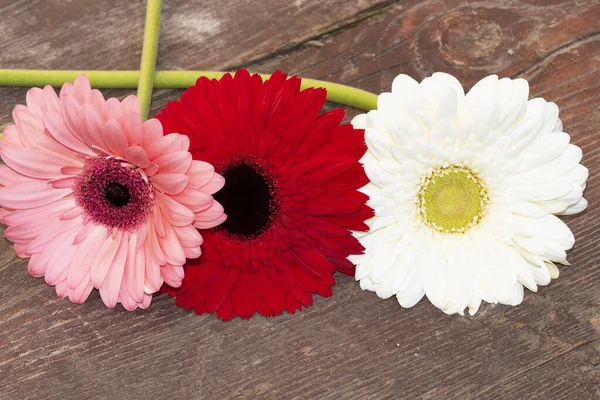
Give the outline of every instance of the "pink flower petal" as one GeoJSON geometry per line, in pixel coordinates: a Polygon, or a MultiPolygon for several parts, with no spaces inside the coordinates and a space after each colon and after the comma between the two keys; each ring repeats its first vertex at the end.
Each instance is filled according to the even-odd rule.
{"type": "Polygon", "coordinates": [[[142,122],[140,117],[139,110],[137,112],[125,114],[120,120],[123,129],[128,142],[132,146],[141,144],[143,137],[142,122]]]}
{"type": "Polygon", "coordinates": [[[17,126],[22,123],[27,123],[35,129],[38,130],[43,130],[44,128],[42,121],[40,117],[32,113],[26,106],[22,105],[16,105],[12,112],[13,119],[17,126]]]}
{"type": "Polygon", "coordinates": [[[53,252],[49,250],[43,252],[39,254],[33,254],[30,259],[28,265],[28,272],[32,277],[39,278],[44,276],[49,260],[53,253],[53,252]]]}
{"type": "Polygon", "coordinates": [[[54,154],[55,153],[66,159],[71,159],[75,156],[72,151],[61,144],[52,137],[47,129],[34,127],[30,122],[26,121],[18,122],[18,129],[23,147],[29,147],[29,148],[41,150],[50,154],[54,154]]]}
{"type": "Polygon", "coordinates": [[[26,96],[26,103],[29,110],[34,114],[40,116],[42,115],[43,110],[45,107],[44,95],[43,94],[42,89],[35,87],[28,90],[26,96]]]}
{"type": "Polygon", "coordinates": [[[185,254],[183,250],[175,232],[171,226],[167,225],[165,228],[166,233],[165,237],[159,239],[160,246],[164,253],[166,262],[173,265],[183,265],[185,262],[185,254]]]}
{"type": "Polygon", "coordinates": [[[119,290],[118,296],[118,300],[126,311],[134,311],[137,307],[137,303],[130,294],[128,290],[126,282],[127,276],[125,276],[119,290]]]}
{"type": "Polygon", "coordinates": [[[161,193],[156,193],[156,201],[163,213],[169,223],[175,226],[185,226],[191,224],[194,220],[194,214],[191,210],[180,203],[161,193]]]}
{"type": "Polygon", "coordinates": [[[145,288],[145,294],[151,294],[157,292],[163,284],[163,280],[160,274],[160,265],[154,261],[151,252],[150,247],[146,246],[144,249],[144,258],[146,262],[145,271],[145,282],[144,280],[145,288]]]}
{"type": "Polygon", "coordinates": [[[171,197],[172,199],[190,209],[194,213],[202,211],[208,209],[212,205],[214,200],[212,196],[204,192],[200,189],[195,188],[191,186],[187,186],[180,194],[171,197]]]}
{"type": "Polygon", "coordinates": [[[192,162],[190,154],[182,151],[189,148],[189,139],[176,133],[165,138],[159,120],[141,121],[138,101],[133,95],[121,102],[115,99],[105,100],[101,92],[91,88],[86,76],[79,76],[73,84],[67,82],[61,90],[59,98],[51,87],[30,90],[27,96],[28,106],[16,106],[13,111],[15,124],[5,128],[6,138],[0,142],[0,152],[7,164],[0,167],[0,220],[8,224],[4,234],[13,241],[18,256],[31,257],[28,268],[33,276],[44,276],[47,283],[55,286],[58,296],[67,296],[75,303],[84,302],[95,286],[108,308],[121,301],[126,309],[145,308],[150,305],[152,293],[158,291],[163,283],[161,264],[179,265],[164,271],[173,286],[181,283],[186,254],[197,255],[202,238],[190,224],[196,219],[193,210],[168,196],[181,194],[182,201],[191,202],[194,210],[210,208],[212,198],[194,188],[182,193],[188,185],[187,173],[192,162]],[[142,227],[133,232],[97,225],[78,204],[73,189],[89,160],[86,156],[93,157],[115,156],[121,164],[143,169],[155,192],[155,208],[142,227]]]}
{"type": "Polygon", "coordinates": [[[45,280],[48,285],[55,285],[63,281],[67,278],[69,270],[69,266],[75,255],[77,248],[71,244],[77,232],[75,229],[72,229],[67,232],[55,237],[55,239],[49,243],[47,249],[52,249],[53,254],[48,263],[45,274],[45,280]]]}
{"type": "Polygon", "coordinates": [[[88,272],[83,278],[77,287],[73,289],[69,288],[67,283],[67,291],[69,299],[74,303],[81,304],[85,302],[89,296],[93,288],[93,284],[90,277],[90,272],[88,272]]]}
{"type": "Polygon", "coordinates": [[[192,163],[188,172],[189,181],[189,185],[198,188],[202,187],[209,183],[212,180],[215,173],[214,167],[210,164],[202,161],[194,160],[192,163]]]}
{"type": "Polygon", "coordinates": [[[68,290],[67,286],[66,281],[61,281],[56,284],[55,289],[56,293],[59,298],[63,298],[67,296],[68,294],[68,290]]]}
{"type": "Polygon", "coordinates": [[[199,248],[203,241],[201,234],[191,225],[188,225],[183,227],[174,227],[174,230],[183,248],[199,248]]]}
{"type": "Polygon", "coordinates": [[[214,220],[220,217],[224,213],[224,209],[220,203],[215,200],[212,205],[207,209],[201,212],[195,213],[195,217],[196,221],[209,221],[214,220]]]}
{"type": "Polygon", "coordinates": [[[61,89],[61,95],[62,105],[61,109],[64,122],[70,132],[78,139],[82,142],[85,142],[81,134],[79,117],[79,113],[81,106],[73,96],[66,95],[63,97],[61,89]]]}
{"type": "Polygon", "coordinates": [[[75,80],[73,84],[73,94],[80,104],[86,101],[91,91],[91,86],[88,79],[84,74],[80,74],[75,80]]]}
{"type": "Polygon", "coordinates": [[[112,264],[118,249],[119,249],[119,242],[121,238],[121,234],[118,234],[116,239],[109,235],[105,240],[96,256],[92,265],[91,278],[95,288],[101,287],[105,279],[109,269],[112,264]]]}
{"type": "Polygon", "coordinates": [[[74,218],[83,214],[83,209],[79,207],[74,207],[69,210],[65,212],[60,216],[60,220],[68,220],[74,218]]]}
{"type": "MultiPolygon", "coordinates": [[[[155,230],[154,224],[149,226],[147,233],[147,239],[146,246],[150,251],[151,259],[155,262],[160,265],[164,265],[166,262],[166,257],[159,243],[159,238],[160,238],[155,230]]],[[[146,256],[146,262],[150,261],[149,260],[148,256],[146,256]]]]}
{"type": "Polygon", "coordinates": [[[86,103],[90,104],[97,110],[99,115],[101,116],[101,112],[102,108],[105,103],[105,100],[101,92],[97,89],[92,89],[89,93],[89,95],[87,99],[86,98],[86,103]]]}
{"type": "Polygon", "coordinates": [[[28,245],[39,233],[39,229],[29,229],[25,226],[8,226],[5,230],[4,234],[7,239],[14,243],[19,244],[28,245]]]}
{"type": "Polygon", "coordinates": [[[59,93],[59,98],[62,102],[66,96],[73,96],[73,86],[71,82],[65,82],[61,88],[60,92],[59,93]]]}
{"type": "Polygon", "coordinates": [[[26,251],[32,254],[39,253],[45,251],[48,247],[52,248],[51,244],[58,235],[62,235],[73,231],[78,232],[82,222],[81,218],[74,218],[76,219],[64,220],[66,221],[57,220],[51,225],[46,224],[36,229],[39,233],[29,244],[26,251]]]}
{"type": "Polygon", "coordinates": [[[147,232],[147,224],[142,224],[138,229],[136,233],[136,251],[139,251],[145,243],[146,242],[147,232]]]}
{"type": "Polygon", "coordinates": [[[18,147],[31,147],[35,146],[35,142],[33,141],[33,137],[44,131],[44,127],[39,125],[37,121],[33,121],[28,118],[22,119],[16,120],[16,125],[18,133],[19,139],[16,145],[18,147]]]}
{"type": "Polygon", "coordinates": [[[15,243],[13,247],[15,252],[19,258],[27,258],[31,257],[31,254],[26,251],[27,245],[23,244],[19,244],[15,243]]]}
{"type": "Polygon", "coordinates": [[[77,166],[81,164],[76,160],[69,160],[52,153],[29,148],[22,148],[14,146],[4,146],[1,153],[3,161],[12,169],[19,173],[35,178],[46,179],[54,179],[63,177],[61,169],[65,164],[77,166]]]}
{"type": "Polygon", "coordinates": [[[163,155],[153,160],[153,161],[159,168],[160,173],[181,173],[185,174],[189,169],[192,162],[192,157],[190,153],[186,151],[180,151],[163,155]]]}
{"type": "Polygon", "coordinates": [[[105,120],[114,119],[119,119],[122,115],[121,104],[118,99],[114,98],[109,98],[102,106],[102,114],[105,120]]]}
{"type": "Polygon", "coordinates": [[[83,169],[82,167],[78,167],[66,166],[61,169],[61,173],[65,175],[79,175],[82,171],[83,173],[83,169]]]}
{"type": "Polygon", "coordinates": [[[48,182],[53,186],[51,187],[59,189],[65,188],[69,188],[71,189],[76,185],[77,181],[77,177],[73,176],[69,176],[69,177],[62,178],[48,182]]]}
{"type": "Polygon", "coordinates": [[[165,259],[168,264],[177,265],[183,265],[185,262],[185,255],[175,232],[171,226],[167,225],[165,228],[165,237],[159,239],[160,246],[165,256],[165,259]]]}
{"type": "Polygon", "coordinates": [[[148,168],[144,169],[144,172],[148,178],[154,175],[158,172],[158,168],[159,169],[157,165],[153,163],[151,163],[151,164],[148,168]]]}
{"type": "Polygon", "coordinates": [[[124,233],[120,240],[118,240],[119,244],[116,254],[109,267],[108,271],[104,280],[99,288],[99,291],[102,299],[106,306],[113,309],[117,303],[123,275],[125,264],[127,258],[128,242],[124,233]]]}
{"type": "Polygon", "coordinates": [[[135,263],[136,255],[135,245],[136,241],[135,237],[131,236],[133,237],[129,240],[128,245],[127,256],[124,268],[123,277],[119,294],[119,301],[122,302],[121,298],[125,292],[127,296],[132,299],[135,307],[136,300],[133,299],[133,293],[135,293],[134,280],[135,263]]]}
{"type": "Polygon", "coordinates": [[[59,113],[53,112],[46,112],[43,120],[47,130],[56,141],[75,152],[92,156],[95,155],[94,151],[80,140],[67,126],[63,118],[59,113]]]}
{"type": "Polygon", "coordinates": [[[29,209],[46,205],[56,201],[68,195],[72,192],[70,189],[54,189],[45,181],[35,181],[27,183],[23,183],[0,188],[0,206],[16,209],[29,209]]]}
{"type": "Polygon", "coordinates": [[[163,131],[162,126],[157,119],[149,119],[142,124],[143,131],[143,135],[142,146],[146,148],[163,137],[163,131]]]}
{"type": "Polygon", "coordinates": [[[150,167],[150,162],[147,155],[145,150],[139,146],[134,146],[126,149],[124,153],[127,160],[132,164],[137,167],[146,168],[150,167]]]}
{"type": "Polygon", "coordinates": [[[211,195],[219,191],[223,187],[225,183],[225,179],[220,175],[219,174],[215,174],[213,178],[210,182],[205,185],[201,187],[201,190],[211,195]]]}
{"type": "Polygon", "coordinates": [[[150,182],[159,190],[166,194],[175,195],[180,193],[184,190],[188,183],[188,177],[183,174],[178,174],[169,173],[165,174],[158,174],[153,176],[149,178],[150,182]]]}
{"type": "Polygon", "coordinates": [[[164,237],[165,235],[164,225],[163,220],[162,212],[160,207],[154,207],[153,212],[153,224],[155,233],[160,237],[164,237]]]}
{"type": "Polygon", "coordinates": [[[166,284],[175,288],[180,287],[184,276],[184,271],[182,266],[178,265],[177,266],[168,264],[161,268],[161,275],[166,284]]]}
{"type": "Polygon", "coordinates": [[[94,227],[83,241],[76,245],[70,246],[76,249],[72,259],[71,258],[69,272],[67,278],[68,287],[71,289],[77,288],[86,275],[91,276],[92,261],[93,261],[97,252],[99,251],[106,236],[106,230],[103,226],[88,224],[94,227]]]}
{"type": "MultiPolygon", "coordinates": [[[[89,234],[93,231],[99,226],[92,222],[89,222],[85,223],[85,221],[83,226],[76,236],[73,243],[74,245],[78,245],[86,239],[89,234]]],[[[104,239],[106,236],[107,232],[105,231],[105,235],[102,239],[100,245],[103,243],[104,239]]]]}
{"type": "Polygon", "coordinates": [[[141,309],[146,309],[148,308],[150,304],[152,299],[152,295],[146,294],[145,293],[142,302],[138,304],[138,307],[141,309]]]}
{"type": "Polygon", "coordinates": [[[3,142],[12,144],[18,146],[23,146],[23,144],[20,138],[19,132],[17,126],[15,125],[9,125],[4,129],[3,134],[3,142]]]}
{"type": "Polygon", "coordinates": [[[122,111],[123,109],[123,114],[134,113],[140,114],[140,107],[139,102],[136,96],[132,95],[130,95],[125,98],[121,103],[122,111]]]}
{"type": "Polygon", "coordinates": [[[33,226],[38,225],[42,227],[45,223],[57,218],[61,213],[70,208],[77,207],[74,198],[70,197],[59,200],[53,203],[35,208],[23,210],[17,210],[12,212],[4,217],[7,225],[12,225],[19,226],[29,224],[33,226]]]}
{"type": "Polygon", "coordinates": [[[145,263],[144,252],[136,250],[136,238],[135,234],[130,241],[128,252],[128,260],[125,268],[125,272],[127,291],[136,302],[139,303],[143,301],[144,293],[145,263]]]}
{"type": "Polygon", "coordinates": [[[2,208],[0,208],[0,222],[6,225],[5,218],[7,216],[8,216],[15,212],[14,211],[10,209],[2,208]]]}
{"type": "Polygon", "coordinates": [[[54,88],[47,84],[43,89],[44,100],[45,104],[45,112],[49,112],[51,111],[56,112],[60,112],[60,101],[58,97],[54,88]]]}
{"type": "Polygon", "coordinates": [[[108,150],[113,154],[121,157],[125,157],[125,151],[129,146],[126,139],[125,135],[121,126],[117,120],[111,119],[104,124],[102,128],[102,137],[105,144],[108,150]]]}
{"type": "Polygon", "coordinates": [[[106,151],[107,149],[103,140],[103,130],[105,123],[96,108],[91,104],[87,103],[82,106],[79,116],[80,134],[84,141],[88,146],[106,151]]]}
{"type": "Polygon", "coordinates": [[[190,144],[190,140],[188,136],[184,135],[180,135],[180,151],[189,151],[190,144]]]}
{"type": "Polygon", "coordinates": [[[6,165],[0,165],[0,185],[4,186],[8,186],[17,184],[22,183],[27,183],[32,181],[32,179],[17,172],[13,170],[6,165]]]}
{"type": "Polygon", "coordinates": [[[195,259],[201,256],[201,251],[200,247],[190,248],[185,247],[183,248],[186,258],[191,259],[195,259]]]}
{"type": "Polygon", "coordinates": [[[217,226],[226,220],[227,216],[223,213],[224,211],[223,207],[216,201],[212,205],[208,210],[195,214],[195,220],[193,226],[199,229],[208,229],[217,226]]]}
{"type": "Polygon", "coordinates": [[[149,157],[152,161],[156,158],[168,153],[174,149],[179,143],[179,134],[170,134],[165,136],[164,136],[147,147],[146,151],[149,157]]]}

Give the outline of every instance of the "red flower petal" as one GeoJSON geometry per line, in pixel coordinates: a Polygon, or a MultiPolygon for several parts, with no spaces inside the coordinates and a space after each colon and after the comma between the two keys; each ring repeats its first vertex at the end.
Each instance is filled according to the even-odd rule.
{"type": "Polygon", "coordinates": [[[265,299],[268,305],[274,314],[278,314],[282,312],[284,306],[285,294],[284,287],[282,283],[278,284],[278,285],[274,283],[269,279],[266,280],[265,295],[265,299]]]}
{"type": "Polygon", "coordinates": [[[234,269],[224,270],[226,269],[216,269],[216,272],[211,276],[207,282],[208,287],[206,297],[207,308],[208,312],[215,312],[217,309],[229,295],[238,275],[238,271],[234,269]]]}
{"type": "Polygon", "coordinates": [[[199,313],[216,313],[219,318],[228,320],[236,316],[249,319],[255,312],[268,317],[285,311],[292,313],[312,304],[312,293],[330,297],[334,271],[352,273],[354,267],[346,258],[352,254],[359,254],[364,250],[348,229],[368,229],[364,222],[373,213],[365,204],[367,197],[356,190],[367,184],[368,179],[358,161],[366,151],[363,131],[341,123],[344,117],[342,108],[320,115],[327,93],[322,89],[300,90],[301,79],[277,72],[264,82],[259,76],[240,69],[235,75],[226,74],[221,80],[200,79],[181,95],[181,100],[169,103],[156,115],[166,133],[175,132],[189,137],[194,160],[188,175],[191,183],[206,193],[216,193],[214,207],[224,207],[228,218],[222,225],[211,228],[224,220],[210,221],[210,208],[194,225],[203,230],[203,254],[199,259],[188,262],[181,288],[164,287],[163,291],[177,297],[176,304],[199,313]],[[210,166],[201,162],[213,164],[217,173],[214,178],[210,166]]]}

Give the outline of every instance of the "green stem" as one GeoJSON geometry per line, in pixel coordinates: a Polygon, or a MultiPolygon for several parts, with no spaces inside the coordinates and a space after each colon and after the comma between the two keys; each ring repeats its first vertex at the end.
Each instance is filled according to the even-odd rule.
{"type": "MultiPolygon", "coordinates": [[[[89,79],[93,87],[100,88],[137,88],[140,71],[59,71],[37,70],[0,70],[0,86],[23,86],[28,87],[49,85],[60,88],[66,81],[73,81],[79,74],[85,74],[89,79]]],[[[377,108],[377,95],[363,90],[339,84],[324,81],[309,79],[302,79],[302,88],[321,87],[327,89],[327,100],[337,103],[364,110],[371,110],[377,108]]],[[[186,89],[194,84],[201,75],[213,79],[220,79],[225,72],[213,71],[156,71],[154,79],[154,88],[186,89]]],[[[269,74],[260,74],[264,79],[269,78],[269,74]]]]}
{"type": "Polygon", "coordinates": [[[137,96],[140,103],[140,112],[142,120],[147,120],[152,95],[153,85],[155,77],[155,72],[158,44],[161,8],[161,4],[162,0],[148,0],[147,5],[145,28],[140,70],[138,83],[137,96]]]}

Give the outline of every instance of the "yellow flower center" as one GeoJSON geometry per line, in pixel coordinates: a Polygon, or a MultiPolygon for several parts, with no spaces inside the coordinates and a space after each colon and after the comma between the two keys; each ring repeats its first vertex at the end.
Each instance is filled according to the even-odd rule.
{"type": "Polygon", "coordinates": [[[418,198],[419,213],[427,226],[438,231],[446,233],[462,233],[479,223],[485,212],[489,200],[489,196],[483,183],[479,177],[468,168],[456,165],[436,168],[427,175],[419,191],[418,198]]]}

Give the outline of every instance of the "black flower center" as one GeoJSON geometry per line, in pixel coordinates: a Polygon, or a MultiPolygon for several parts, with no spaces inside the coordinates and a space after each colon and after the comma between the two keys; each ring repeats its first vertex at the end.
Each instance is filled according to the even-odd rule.
{"type": "Polygon", "coordinates": [[[110,182],[105,186],[104,191],[104,195],[107,201],[114,206],[119,208],[127,205],[131,197],[128,189],[125,185],[115,182],[110,182]]]}
{"type": "Polygon", "coordinates": [[[242,236],[253,236],[264,232],[271,221],[276,209],[274,204],[273,187],[272,182],[267,175],[254,166],[244,163],[228,167],[222,174],[226,182],[224,187],[213,196],[224,208],[228,219],[220,226],[229,233],[242,236]]]}

